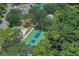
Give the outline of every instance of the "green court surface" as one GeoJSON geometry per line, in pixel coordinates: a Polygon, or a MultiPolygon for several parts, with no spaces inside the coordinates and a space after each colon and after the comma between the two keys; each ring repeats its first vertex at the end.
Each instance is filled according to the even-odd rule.
{"type": "Polygon", "coordinates": [[[44,32],[43,32],[33,29],[29,34],[27,37],[26,36],[24,40],[23,40],[26,45],[32,45],[30,46],[35,45],[43,38],[43,36],[44,32]]]}

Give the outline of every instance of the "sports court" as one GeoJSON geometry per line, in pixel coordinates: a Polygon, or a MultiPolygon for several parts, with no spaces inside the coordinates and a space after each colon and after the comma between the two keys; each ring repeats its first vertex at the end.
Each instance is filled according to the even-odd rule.
{"type": "Polygon", "coordinates": [[[32,46],[37,44],[43,37],[44,32],[37,30],[33,29],[29,34],[27,37],[26,36],[24,40],[23,40],[26,45],[28,45],[29,48],[33,47],[32,46]]]}

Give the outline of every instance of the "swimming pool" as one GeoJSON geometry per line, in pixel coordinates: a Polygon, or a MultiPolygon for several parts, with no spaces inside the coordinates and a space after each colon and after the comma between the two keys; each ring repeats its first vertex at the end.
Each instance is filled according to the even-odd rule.
{"type": "Polygon", "coordinates": [[[24,42],[27,46],[28,45],[29,48],[33,47],[32,46],[37,44],[43,37],[44,32],[42,32],[38,30],[33,29],[29,34],[24,40],[24,42]]]}

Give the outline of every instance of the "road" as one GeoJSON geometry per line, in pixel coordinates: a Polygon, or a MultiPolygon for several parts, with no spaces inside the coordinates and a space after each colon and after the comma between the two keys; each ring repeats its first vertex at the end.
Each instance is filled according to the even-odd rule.
{"type": "Polygon", "coordinates": [[[9,23],[8,22],[6,19],[6,15],[8,14],[11,9],[11,5],[9,4],[8,3],[7,11],[4,15],[4,17],[2,19],[2,24],[0,24],[0,28],[5,29],[7,28],[9,23]]]}

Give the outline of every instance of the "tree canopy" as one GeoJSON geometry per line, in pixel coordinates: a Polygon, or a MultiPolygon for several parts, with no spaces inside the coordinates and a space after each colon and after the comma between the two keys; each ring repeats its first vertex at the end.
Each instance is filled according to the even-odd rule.
{"type": "Polygon", "coordinates": [[[9,23],[9,25],[10,27],[19,26],[21,23],[20,19],[21,21],[21,15],[19,10],[13,9],[7,14],[6,18],[9,23]]]}
{"type": "Polygon", "coordinates": [[[44,34],[44,38],[40,40],[41,41],[37,43],[39,44],[33,46],[30,50],[27,45],[22,44],[20,40],[18,42],[18,39],[20,39],[19,34],[20,34],[20,30],[16,29],[13,30],[11,27],[15,27],[19,25],[20,25],[20,11],[18,10],[14,10],[14,9],[9,12],[11,13],[8,13],[7,18],[6,17],[7,21],[11,24],[10,25],[8,29],[0,29],[0,47],[2,51],[0,51],[0,55],[30,55],[28,54],[35,56],[79,56],[79,4],[46,4],[42,5],[38,4],[35,4],[34,6],[29,12],[27,16],[28,16],[28,19],[29,17],[35,26],[35,29],[42,30],[43,30],[44,34]],[[51,15],[54,17],[49,17],[49,15],[51,15]]]}

